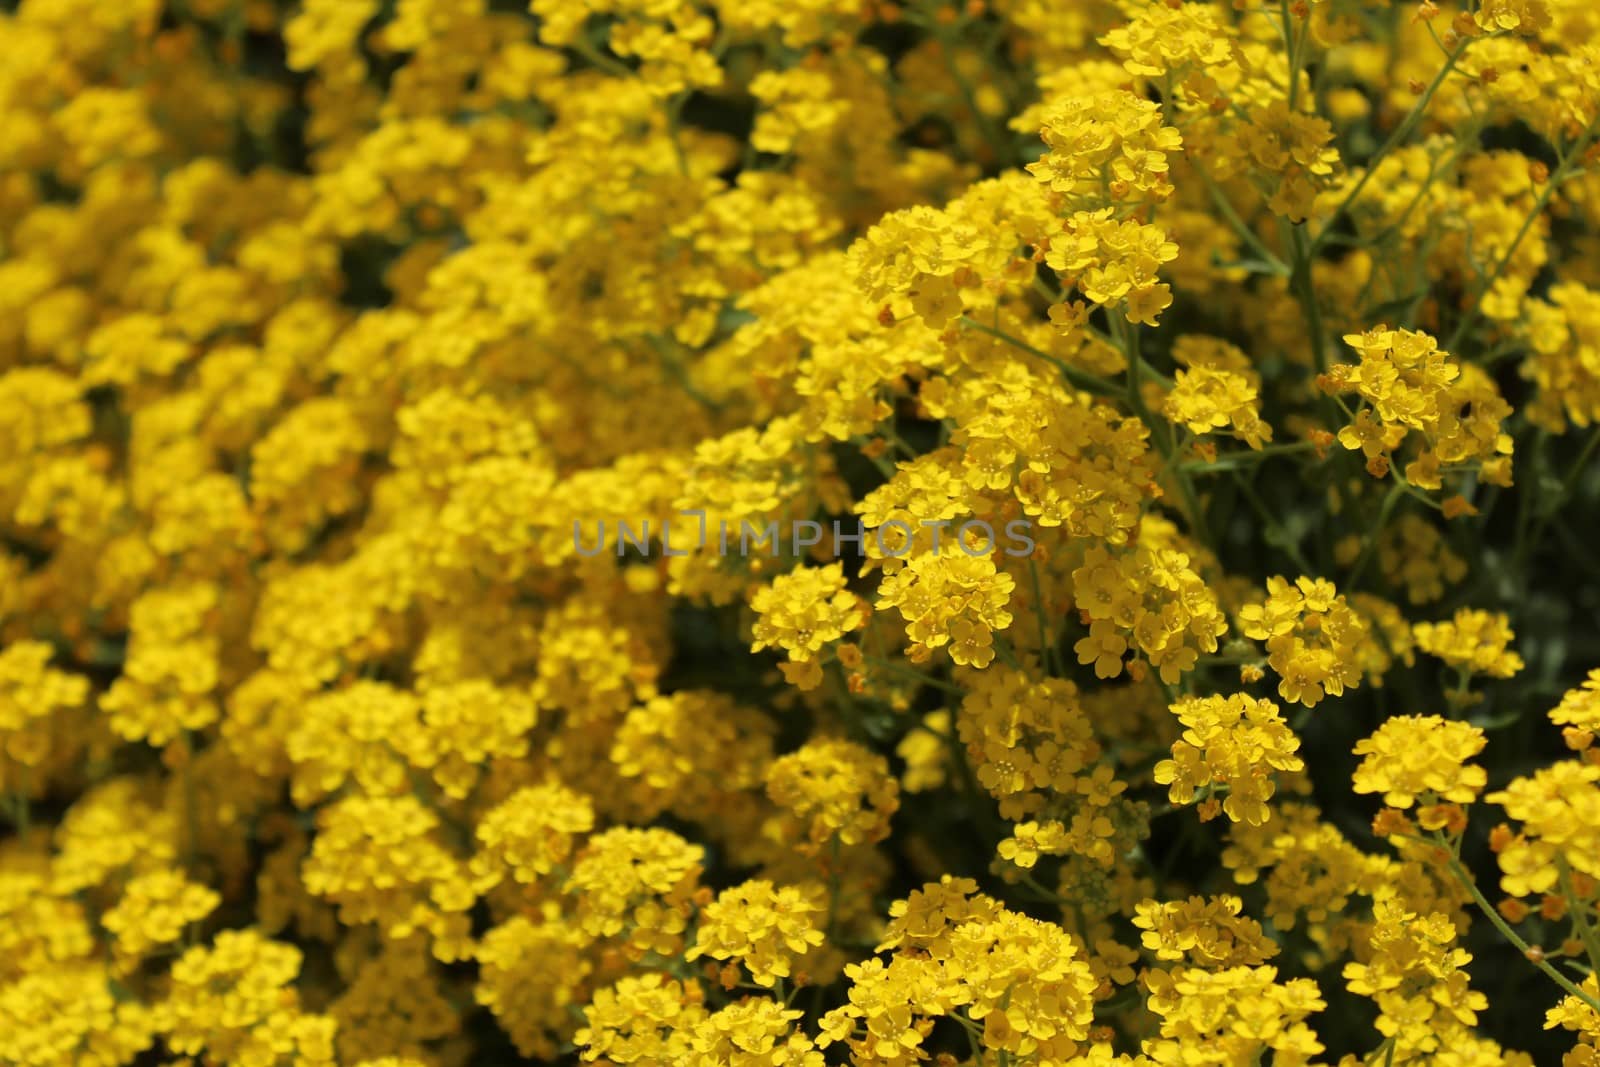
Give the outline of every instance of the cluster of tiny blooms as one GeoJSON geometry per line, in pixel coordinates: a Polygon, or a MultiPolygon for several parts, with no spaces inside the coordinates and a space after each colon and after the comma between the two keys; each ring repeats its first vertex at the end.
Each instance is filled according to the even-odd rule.
{"type": "Polygon", "coordinates": [[[1600,462],[1600,13],[1583,0],[0,0],[0,1067],[919,1067],[1600,1067],[1600,462]]]}

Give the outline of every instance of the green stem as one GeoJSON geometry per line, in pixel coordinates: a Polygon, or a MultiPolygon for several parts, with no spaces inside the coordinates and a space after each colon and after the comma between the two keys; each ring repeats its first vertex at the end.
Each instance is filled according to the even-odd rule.
{"type": "Polygon", "coordinates": [[[1526,476],[1519,472],[1517,480],[1521,487],[1518,496],[1511,555],[1511,572],[1520,580],[1531,552],[1529,535],[1534,526],[1534,496],[1542,482],[1543,461],[1549,435],[1543,428],[1535,430],[1531,445],[1524,450],[1528,457],[1526,476]]]}
{"type": "Polygon", "coordinates": [[[673,147],[680,175],[687,178],[690,174],[689,159],[682,140],[682,130],[681,121],[682,111],[690,96],[690,92],[682,92],[673,97],[666,108],[666,118],[669,138],[673,147]]]}
{"type": "Polygon", "coordinates": [[[1096,395],[1115,396],[1121,391],[1111,382],[1073,367],[1012,335],[964,315],[958,320],[964,328],[970,328],[1011,345],[1021,351],[1044,361],[1055,367],[1067,382],[1077,388],[1096,395]]]}
{"type": "Polygon", "coordinates": [[[1376,522],[1368,530],[1361,553],[1344,583],[1346,591],[1353,591],[1357,586],[1365,570],[1375,555],[1379,540],[1400,498],[1404,493],[1404,486],[1398,483],[1390,489],[1383,499],[1376,522]]]}
{"type": "Polygon", "coordinates": [[[1176,441],[1171,435],[1171,424],[1158,419],[1144,402],[1141,387],[1141,375],[1148,370],[1139,351],[1138,324],[1125,324],[1113,314],[1109,320],[1119,348],[1123,351],[1128,367],[1125,392],[1127,402],[1134,413],[1149,428],[1151,441],[1163,457],[1163,468],[1169,470],[1183,500],[1184,517],[1190,534],[1208,549],[1212,548],[1209,528],[1190,479],[1176,460],[1176,441]]]}
{"type": "Polygon", "coordinates": [[[1311,245],[1312,252],[1317,251],[1328,237],[1339,216],[1346,212],[1373,177],[1378,163],[1407,138],[1424,115],[1434,95],[1455,67],[1468,48],[1472,38],[1465,38],[1448,54],[1444,64],[1414,105],[1411,111],[1372,157],[1368,159],[1364,172],[1353,188],[1345,195],[1311,245]]]}
{"type": "Polygon", "coordinates": [[[841,843],[836,833],[830,840],[830,858],[828,884],[829,897],[825,933],[829,941],[834,938],[838,914],[838,907],[842,883],[840,868],[841,843]]]}
{"type": "Polygon", "coordinates": [[[1038,624],[1040,647],[1040,661],[1047,675],[1063,673],[1058,662],[1055,646],[1046,617],[1041,584],[1036,561],[1030,552],[1028,559],[1028,567],[1034,599],[1034,608],[1038,624]]]}
{"type": "Polygon", "coordinates": [[[1197,461],[1180,465],[1180,469],[1187,471],[1221,473],[1255,464],[1271,458],[1314,450],[1317,446],[1309,440],[1291,443],[1265,446],[1259,449],[1229,453],[1213,461],[1197,461]]]}
{"type": "Polygon", "coordinates": [[[956,695],[965,696],[965,691],[954,684],[924,674],[918,671],[900,666],[888,660],[871,656],[863,656],[864,661],[876,667],[905,678],[936,687],[956,695]]]}
{"type": "Polygon", "coordinates": [[[1297,109],[1301,53],[1305,39],[1309,34],[1309,25],[1296,36],[1288,0],[1280,0],[1279,4],[1282,23],[1282,32],[1288,57],[1288,68],[1287,103],[1289,111],[1293,114],[1297,109]]]}
{"type": "Polygon", "coordinates": [[[926,21],[924,25],[939,43],[942,61],[948,73],[956,85],[981,134],[995,155],[996,166],[1005,167],[1011,164],[1012,147],[1006,140],[1008,134],[996,127],[990,118],[980,107],[975,89],[960,69],[952,48],[955,35],[935,17],[926,21]]]}
{"type": "Polygon", "coordinates": [[[1223,218],[1241,239],[1272,268],[1272,272],[1280,276],[1291,275],[1291,268],[1275,253],[1266,244],[1248,225],[1237,212],[1222,190],[1204,169],[1197,165],[1194,169],[1207,189],[1209,196],[1223,218]]]}
{"type": "Polygon", "coordinates": [[[29,835],[31,823],[31,801],[29,795],[30,784],[27,765],[19,764],[13,817],[18,841],[25,843],[29,835]]]}
{"type": "Polygon", "coordinates": [[[594,66],[618,77],[627,78],[633,77],[635,72],[624,64],[599,52],[590,42],[580,37],[571,46],[573,50],[594,66]]]}
{"type": "Polygon", "coordinates": [[[195,750],[189,733],[185,730],[182,743],[185,751],[181,787],[183,796],[185,831],[185,868],[190,874],[194,872],[198,850],[197,843],[198,802],[193,772],[193,764],[195,757],[195,750]]]}
{"type": "Polygon", "coordinates": [[[893,479],[898,473],[894,463],[880,454],[874,454],[870,452],[871,442],[868,438],[858,435],[850,439],[851,443],[857,446],[882,475],[887,480],[893,479]]]}
{"type": "Polygon", "coordinates": [[[1363,1062],[1367,1064],[1375,1064],[1382,1055],[1384,1067],[1391,1067],[1396,1053],[1397,1041],[1396,1036],[1390,1036],[1376,1049],[1364,1058],[1363,1062]]]}
{"type": "Polygon", "coordinates": [[[1319,374],[1325,374],[1329,370],[1323,322],[1313,283],[1311,265],[1316,250],[1307,237],[1303,225],[1293,225],[1291,229],[1291,238],[1295,255],[1290,282],[1304,309],[1316,369],[1319,374]]]}
{"type": "Polygon", "coordinates": [[[1544,536],[1575,488],[1578,480],[1588,468],[1589,463],[1600,443],[1600,426],[1597,426],[1591,433],[1564,478],[1554,500],[1543,509],[1526,538],[1518,540],[1516,557],[1520,566],[1533,551],[1544,536]]]}
{"type": "Polygon", "coordinates": [[[692,399],[713,414],[721,412],[721,404],[703,393],[693,382],[684,363],[675,349],[676,342],[653,333],[644,335],[647,341],[656,352],[663,368],[674,382],[692,399]]]}
{"type": "Polygon", "coordinates": [[[1253,510],[1262,521],[1267,532],[1273,535],[1272,540],[1279,545],[1303,575],[1312,575],[1314,571],[1286,530],[1272,511],[1260,497],[1246,478],[1237,472],[1233,472],[1234,481],[1253,510]]]}
{"type": "Polygon", "coordinates": [[[1570,867],[1564,855],[1557,853],[1556,860],[1561,888],[1569,903],[1580,938],[1589,959],[1591,970],[1600,975],[1600,940],[1589,920],[1588,912],[1589,902],[1579,897],[1575,890],[1570,867]]]}
{"type": "Polygon", "coordinates": [[[1520,937],[1483,895],[1474,882],[1471,875],[1454,855],[1441,837],[1433,842],[1443,849],[1450,872],[1468,891],[1479,909],[1505,938],[1525,957],[1568,994],[1578,999],[1596,1012],[1600,1012],[1600,1003],[1558,971],[1541,956],[1531,955],[1531,946],[1520,937]]]}
{"type": "Polygon", "coordinates": [[[1491,289],[1536,221],[1541,217],[1555,191],[1571,174],[1575,163],[1582,160],[1600,123],[1599,113],[1584,129],[1548,179],[1536,200],[1532,209],[1493,268],[1485,275],[1477,297],[1444,346],[1445,351],[1454,352],[1481,314],[1482,299],[1491,289]]]}
{"type": "Polygon", "coordinates": [[[956,1013],[953,1017],[960,1023],[967,1037],[972,1056],[973,1063],[980,1065],[984,1063],[985,1059],[980,1041],[980,1033],[975,1026],[960,1013],[956,1013]]]}
{"type": "Polygon", "coordinates": [[[1025,870],[1018,869],[1018,881],[1038,894],[1042,900],[1057,904],[1065,907],[1068,903],[1057,893],[1047,888],[1029,873],[1025,870]]]}

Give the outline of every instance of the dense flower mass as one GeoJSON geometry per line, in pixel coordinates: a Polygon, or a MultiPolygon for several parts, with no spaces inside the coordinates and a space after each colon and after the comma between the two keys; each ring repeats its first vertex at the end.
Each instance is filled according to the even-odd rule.
{"type": "Polygon", "coordinates": [[[1600,198],[1600,16],[1582,0],[0,0],[0,1067],[449,1067],[527,1063],[658,1067],[1600,1067],[1600,198]]]}

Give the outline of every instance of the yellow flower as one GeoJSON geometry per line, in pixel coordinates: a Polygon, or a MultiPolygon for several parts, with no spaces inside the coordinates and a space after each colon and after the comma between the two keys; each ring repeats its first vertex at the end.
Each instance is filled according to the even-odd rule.
{"type": "Polygon", "coordinates": [[[102,925],[115,936],[118,956],[129,964],[148,954],[154,949],[176,942],[183,934],[186,927],[210,914],[221,901],[220,896],[209,888],[190,881],[177,870],[159,870],[138,876],[128,882],[118,903],[102,916],[102,925]]]}
{"type": "Polygon", "coordinates": [[[1418,648],[1467,674],[1483,674],[1498,678],[1509,678],[1522,669],[1524,661],[1508,647],[1515,638],[1505,614],[1463,608],[1458,610],[1452,619],[1436,623],[1416,623],[1413,628],[1418,648]]]}
{"type": "Polygon", "coordinates": [[[898,786],[883,758],[853,742],[823,737],[775,760],[767,772],[767,794],[784,814],[785,836],[802,852],[815,853],[835,839],[843,846],[875,843],[889,833],[889,820],[899,806],[898,786]]]}
{"type": "Polygon", "coordinates": [[[1186,698],[1173,705],[1171,710],[1186,728],[1181,739],[1172,744],[1172,758],[1156,763],[1153,774],[1157,783],[1169,785],[1169,798],[1174,805],[1191,803],[1198,792],[1226,794],[1221,806],[1231,820],[1259,826],[1269,818],[1267,803],[1275,791],[1274,771],[1301,771],[1305,766],[1296,753],[1299,743],[1272,702],[1236,694],[1228,697],[1186,698]]]}
{"type": "Polygon", "coordinates": [[[1337,696],[1360,683],[1357,652],[1370,640],[1368,626],[1327,580],[1301,576],[1292,584],[1277,575],[1268,580],[1266,598],[1262,602],[1244,605],[1238,614],[1244,635],[1265,642],[1270,666],[1280,677],[1279,694],[1286,700],[1313,707],[1327,695],[1337,696]]]}
{"type": "Polygon", "coordinates": [[[1385,804],[1397,808],[1409,808],[1420,798],[1429,804],[1439,799],[1457,803],[1471,803],[1487,783],[1485,769],[1467,762],[1483,750],[1487,741],[1481,729],[1467,723],[1445,720],[1436,715],[1422,716],[1398,716],[1388,719],[1374,734],[1356,743],[1354,753],[1365,758],[1354,772],[1354,790],[1359,793],[1382,793],[1385,804]]]}
{"type": "Polygon", "coordinates": [[[1066,194],[1069,203],[1098,207],[1105,198],[1127,202],[1162,200],[1174,191],[1168,179],[1168,156],[1182,149],[1182,137],[1176,129],[1163,124],[1160,107],[1123,89],[1086,97],[1063,97],[1045,113],[1040,134],[1048,149],[1044,157],[1025,168],[1056,193],[1066,194]]]}
{"type": "Polygon", "coordinates": [[[756,592],[750,602],[758,617],[753,629],[752,650],[759,651],[770,647],[783,648],[791,662],[805,662],[818,658],[824,647],[863,625],[864,604],[853,594],[846,590],[842,564],[836,562],[824,567],[801,567],[779,578],[756,592]]]}
{"type": "Polygon", "coordinates": [[[1147,978],[1150,989],[1149,1007],[1160,1019],[1160,1037],[1146,1043],[1146,1052],[1157,1064],[1206,1064],[1225,1065],[1251,1061],[1270,1052],[1275,1060],[1307,1062],[1324,1048],[1304,1019],[1326,1006],[1313,979],[1297,978],[1277,983],[1277,969],[1270,966],[1236,966],[1211,971],[1196,967],[1179,967],[1170,972],[1152,969],[1147,978]]]}
{"type": "Polygon", "coordinates": [[[690,912],[689,900],[699,882],[705,850],[666,830],[618,827],[593,836],[574,860],[564,890],[576,899],[578,925],[592,937],[623,937],[636,952],[655,951],[665,956],[679,953],[690,912]]]}
{"type": "Polygon", "coordinates": [[[1224,894],[1212,898],[1192,897],[1185,901],[1162,902],[1147,900],[1139,903],[1132,921],[1142,931],[1142,944],[1162,961],[1187,961],[1195,966],[1209,969],[1258,965],[1278,954],[1278,946],[1266,936],[1256,921],[1241,914],[1243,903],[1239,897],[1224,894]]]}
{"type": "Polygon", "coordinates": [[[724,891],[700,911],[695,943],[684,955],[688,961],[707,955],[720,960],[737,959],[745,966],[758,986],[771,987],[777,979],[790,977],[793,962],[824,942],[824,935],[811,916],[824,914],[827,908],[799,886],[775,887],[770,881],[752,880],[724,891]]]}

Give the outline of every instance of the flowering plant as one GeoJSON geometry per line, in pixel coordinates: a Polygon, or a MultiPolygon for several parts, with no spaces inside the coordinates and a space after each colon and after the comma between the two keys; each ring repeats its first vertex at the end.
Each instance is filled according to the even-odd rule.
{"type": "Polygon", "coordinates": [[[1600,16],[1576,0],[121,0],[0,0],[0,1064],[431,1067],[521,1062],[714,1067],[1165,1067],[1600,1064],[1600,559],[1586,535],[1600,519],[1600,16]]]}

